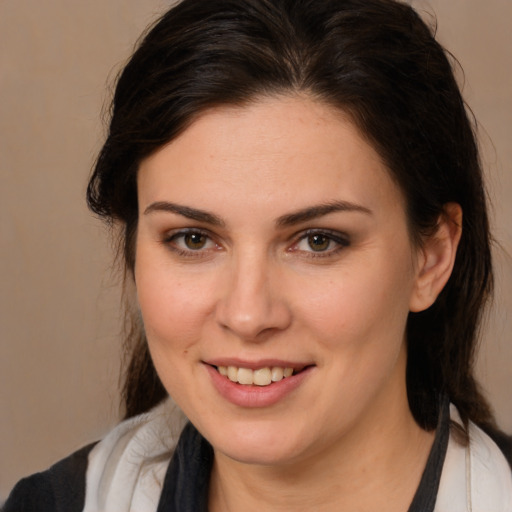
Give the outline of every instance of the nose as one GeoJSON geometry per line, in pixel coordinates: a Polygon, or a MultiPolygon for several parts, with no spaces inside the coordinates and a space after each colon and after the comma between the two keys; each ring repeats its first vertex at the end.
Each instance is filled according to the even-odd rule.
{"type": "Polygon", "coordinates": [[[280,278],[278,263],[273,264],[263,255],[259,256],[253,253],[238,256],[230,262],[227,279],[222,287],[222,293],[216,308],[216,319],[223,329],[228,330],[242,340],[254,342],[262,341],[272,334],[286,329],[291,324],[291,314],[280,278]]]}

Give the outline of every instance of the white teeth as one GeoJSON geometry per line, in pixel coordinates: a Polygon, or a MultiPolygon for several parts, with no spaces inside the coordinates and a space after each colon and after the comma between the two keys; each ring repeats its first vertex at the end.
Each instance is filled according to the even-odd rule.
{"type": "Polygon", "coordinates": [[[237,382],[238,376],[238,368],[237,368],[233,366],[229,366],[227,369],[227,375],[230,381],[237,382]]]}
{"type": "Polygon", "coordinates": [[[272,381],[272,377],[270,368],[263,368],[254,371],[252,376],[254,384],[260,386],[265,386],[269,385],[272,381]]]}
{"type": "Polygon", "coordinates": [[[284,369],[280,367],[273,367],[272,369],[272,373],[271,378],[273,382],[277,382],[283,379],[284,375],[284,369]]]}
{"type": "Polygon", "coordinates": [[[220,374],[227,377],[230,381],[245,385],[267,386],[274,382],[278,382],[284,378],[292,376],[294,370],[290,367],[266,367],[255,370],[254,371],[248,368],[229,366],[218,366],[217,369],[220,374]]]}
{"type": "Polygon", "coordinates": [[[238,383],[246,385],[252,385],[253,383],[253,372],[251,369],[243,368],[239,368],[238,371],[238,383]]]}

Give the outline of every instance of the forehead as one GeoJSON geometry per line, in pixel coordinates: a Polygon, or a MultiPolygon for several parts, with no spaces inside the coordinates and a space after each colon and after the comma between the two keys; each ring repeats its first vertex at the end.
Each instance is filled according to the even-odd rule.
{"type": "Polygon", "coordinates": [[[285,202],[291,209],[304,207],[304,203],[316,203],[342,199],[353,202],[373,202],[377,199],[387,202],[401,201],[401,196],[381,158],[374,149],[360,134],[347,115],[331,106],[304,96],[264,98],[242,107],[217,107],[202,114],[178,137],[142,162],[138,177],[139,198],[141,205],[147,202],[172,199],[186,204],[211,202],[213,197],[223,198],[230,203],[238,203],[246,210],[252,201],[272,205],[285,202]]]}

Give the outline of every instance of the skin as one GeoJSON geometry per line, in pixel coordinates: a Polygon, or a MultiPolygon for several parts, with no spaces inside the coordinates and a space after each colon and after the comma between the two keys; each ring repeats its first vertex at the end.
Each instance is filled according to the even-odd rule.
{"type": "Polygon", "coordinates": [[[460,208],[450,204],[435,237],[420,248],[411,245],[402,195],[378,154],[340,111],[304,96],[263,98],[244,107],[220,107],[205,112],[180,136],[142,162],[138,177],[139,221],[136,245],[135,277],[138,299],[154,364],[166,389],[214,448],[215,458],[210,491],[210,510],[377,510],[407,510],[417,488],[434,436],[420,429],[413,420],[407,401],[405,378],[406,356],[405,327],[408,314],[430,306],[450,275],[459,234],[460,208]],[[213,384],[208,363],[223,357],[255,363],[268,358],[311,365],[298,387],[270,406],[244,408],[225,399],[213,384]],[[301,219],[295,212],[341,202],[346,208],[301,219]],[[307,238],[313,229],[317,239],[307,238]]]}

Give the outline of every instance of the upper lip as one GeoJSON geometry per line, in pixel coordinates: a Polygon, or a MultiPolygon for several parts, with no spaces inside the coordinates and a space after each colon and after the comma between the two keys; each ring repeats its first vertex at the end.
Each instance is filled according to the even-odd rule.
{"type": "Polygon", "coordinates": [[[273,367],[292,368],[296,370],[302,369],[308,366],[313,366],[313,363],[309,362],[296,362],[279,359],[268,358],[257,360],[249,361],[236,358],[227,358],[224,357],[220,358],[216,358],[203,361],[206,364],[213,366],[226,366],[224,367],[232,366],[240,368],[246,368],[254,370],[267,367],[271,368],[273,367]]]}

